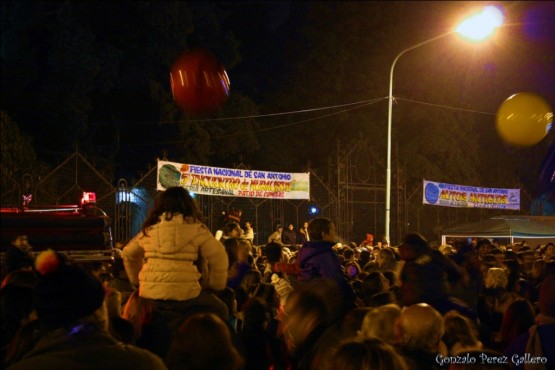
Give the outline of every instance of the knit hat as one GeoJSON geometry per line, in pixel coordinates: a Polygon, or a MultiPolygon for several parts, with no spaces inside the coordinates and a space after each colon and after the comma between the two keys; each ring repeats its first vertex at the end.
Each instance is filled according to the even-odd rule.
{"type": "Polygon", "coordinates": [[[548,275],[544,280],[541,285],[538,294],[538,303],[541,313],[548,316],[555,317],[555,275],[548,275]]]}
{"type": "MultiPolygon", "coordinates": [[[[89,315],[101,307],[104,301],[105,291],[101,282],[91,274],[77,266],[67,265],[61,261],[55,262],[55,257],[48,257],[50,266],[45,269],[40,266],[36,268],[42,275],[35,289],[34,302],[38,317],[43,323],[52,328],[65,326],[89,315]]],[[[40,255],[36,260],[41,261],[40,255]]]]}

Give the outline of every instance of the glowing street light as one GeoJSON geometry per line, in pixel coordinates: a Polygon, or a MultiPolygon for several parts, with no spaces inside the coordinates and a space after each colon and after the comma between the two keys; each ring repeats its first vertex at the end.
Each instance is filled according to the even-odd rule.
{"type": "Polygon", "coordinates": [[[488,6],[480,13],[462,22],[455,30],[455,32],[473,41],[481,41],[489,37],[494,33],[495,29],[502,25],[503,21],[503,16],[500,10],[493,6],[488,6]]]}
{"type": "Polygon", "coordinates": [[[481,41],[492,35],[496,28],[502,25],[503,21],[503,16],[501,12],[498,8],[492,6],[488,6],[479,13],[472,16],[463,21],[453,30],[414,45],[400,52],[395,58],[391,66],[390,72],[389,89],[388,120],[387,155],[386,184],[385,226],[385,238],[388,244],[390,244],[390,218],[391,196],[391,158],[392,136],[392,115],[393,93],[393,74],[396,63],[401,56],[410,51],[452,34],[457,33],[470,40],[475,41],[481,41]]]}

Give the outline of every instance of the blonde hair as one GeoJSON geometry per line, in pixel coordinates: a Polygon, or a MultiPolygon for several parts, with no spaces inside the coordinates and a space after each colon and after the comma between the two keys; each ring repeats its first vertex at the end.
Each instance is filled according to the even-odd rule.
{"type": "Polygon", "coordinates": [[[506,288],[508,284],[508,278],[507,274],[504,269],[496,267],[492,267],[488,269],[486,276],[485,283],[486,288],[506,288]]]}

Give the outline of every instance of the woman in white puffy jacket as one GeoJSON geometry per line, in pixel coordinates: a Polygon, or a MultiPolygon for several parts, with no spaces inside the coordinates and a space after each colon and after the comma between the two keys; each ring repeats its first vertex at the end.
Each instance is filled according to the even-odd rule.
{"type": "Polygon", "coordinates": [[[165,309],[177,310],[189,308],[194,305],[209,306],[224,304],[210,292],[223,290],[226,286],[228,266],[228,257],[222,244],[216,240],[210,231],[202,221],[202,214],[195,202],[186,189],[179,187],[170,187],[158,195],[154,205],[142,227],[142,231],[137,235],[124,247],[122,256],[129,281],[139,289],[139,297],[153,301],[155,309],[157,303],[163,304],[165,309]]]}

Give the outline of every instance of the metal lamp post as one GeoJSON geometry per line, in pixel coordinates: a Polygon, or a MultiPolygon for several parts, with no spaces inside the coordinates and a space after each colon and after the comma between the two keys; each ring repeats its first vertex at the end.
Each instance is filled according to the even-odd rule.
{"type": "Polygon", "coordinates": [[[394,67],[401,56],[410,51],[455,33],[457,33],[471,40],[480,41],[490,36],[502,23],[502,14],[498,9],[492,6],[487,6],[480,13],[470,17],[461,23],[456,29],[431,38],[407,48],[400,52],[395,58],[390,68],[388,112],[387,160],[386,179],[385,223],[385,239],[389,246],[390,242],[390,218],[391,196],[391,162],[392,140],[392,117],[393,95],[393,81],[394,67]]]}

